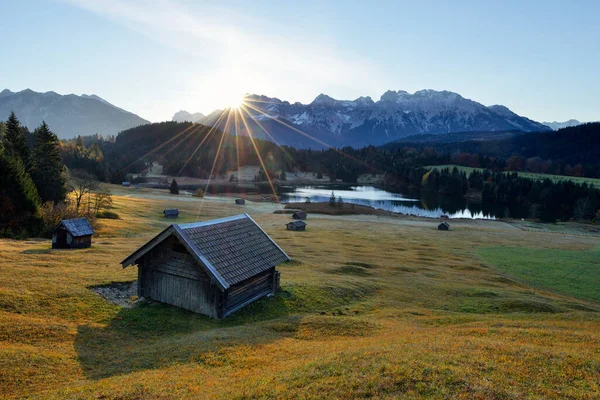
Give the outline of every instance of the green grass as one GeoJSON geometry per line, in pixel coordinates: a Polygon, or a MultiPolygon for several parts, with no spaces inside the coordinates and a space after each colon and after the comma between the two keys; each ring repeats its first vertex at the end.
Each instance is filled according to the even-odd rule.
{"type": "Polygon", "coordinates": [[[544,288],[587,300],[600,301],[600,248],[586,251],[580,251],[553,249],[543,249],[512,247],[484,247],[476,250],[477,254],[496,267],[502,273],[513,276],[538,288],[544,288]]]}
{"type": "MultiPolygon", "coordinates": [[[[554,182],[567,181],[571,181],[575,183],[581,184],[586,183],[589,185],[593,184],[596,187],[600,187],[600,179],[596,178],[577,177],[567,176],[548,174],[544,174],[525,172],[517,172],[520,177],[536,180],[542,180],[549,179],[554,182]]],[[[476,170],[483,171],[483,168],[477,168],[461,166],[449,164],[447,165],[443,165],[429,166],[425,168],[430,168],[441,169],[448,168],[451,170],[455,167],[464,172],[468,174],[476,170]]],[[[511,171],[505,171],[505,174],[513,172],[511,171]]]]}

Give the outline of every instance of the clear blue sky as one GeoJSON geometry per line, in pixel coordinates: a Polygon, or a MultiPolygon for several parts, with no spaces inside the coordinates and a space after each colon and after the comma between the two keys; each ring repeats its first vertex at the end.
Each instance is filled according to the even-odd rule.
{"type": "Polygon", "coordinates": [[[38,91],[54,90],[59,93],[94,93],[151,121],[168,120],[178,110],[209,112],[232,102],[245,92],[258,93],[293,101],[309,102],[321,92],[345,100],[368,94],[376,101],[386,89],[414,91],[421,89],[452,90],[486,105],[503,104],[520,114],[539,121],[578,119],[583,121],[600,120],[600,1],[360,1],[231,1],[27,0],[2,2],[0,85],[14,91],[29,88],[38,91]]]}

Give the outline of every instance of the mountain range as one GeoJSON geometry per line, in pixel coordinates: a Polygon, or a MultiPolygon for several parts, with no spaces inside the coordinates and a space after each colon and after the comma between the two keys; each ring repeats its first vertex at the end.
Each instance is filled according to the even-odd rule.
{"type": "MultiPolygon", "coordinates": [[[[337,100],[325,94],[320,94],[309,104],[293,103],[259,95],[247,95],[244,100],[246,121],[252,134],[263,139],[275,141],[280,144],[303,148],[321,148],[329,145],[338,147],[343,146],[361,147],[368,145],[380,145],[413,135],[434,134],[471,131],[483,132],[515,130],[529,132],[551,131],[548,126],[519,115],[502,105],[487,106],[448,91],[421,90],[412,94],[402,90],[385,92],[377,102],[368,97],[360,97],[354,100],[337,100]]],[[[214,112],[209,116],[205,117],[197,122],[209,125],[214,124],[220,112],[214,112]]],[[[219,124],[219,128],[226,129],[224,119],[219,124]]],[[[248,134],[242,123],[242,134],[248,134]]],[[[232,131],[234,124],[230,124],[228,131],[232,131]]]]}
{"type": "Polygon", "coordinates": [[[115,106],[97,95],[83,95],[79,96],[74,94],[62,95],[51,91],[42,93],[27,89],[16,93],[6,89],[0,92],[0,119],[7,119],[11,111],[15,112],[21,123],[31,130],[37,128],[44,120],[50,126],[51,130],[57,134],[59,138],[72,138],[78,135],[90,135],[98,133],[106,135],[113,135],[132,127],[149,123],[150,122],[132,113],[115,106]]]}
{"type": "MultiPolygon", "coordinates": [[[[241,120],[237,126],[243,136],[251,133],[256,137],[299,148],[315,148],[351,146],[381,145],[414,135],[434,135],[458,132],[487,132],[510,131],[537,132],[552,130],[549,126],[518,115],[503,105],[486,106],[450,91],[421,90],[412,94],[402,90],[385,92],[376,102],[369,97],[360,97],[354,100],[338,100],[322,93],[309,104],[293,103],[261,95],[245,95],[243,111],[245,124],[241,120]]],[[[132,127],[149,123],[147,120],[114,105],[96,95],[61,95],[54,92],[39,93],[28,89],[16,93],[6,89],[0,92],[0,119],[6,119],[12,110],[24,125],[33,131],[44,119],[60,138],[71,138],[77,135],[89,135],[97,133],[111,135],[132,127]]],[[[218,119],[224,112],[218,109],[207,115],[180,110],[173,117],[173,121],[188,121],[217,127],[233,134],[236,124],[226,124],[227,118],[218,119]]]]}
{"type": "Polygon", "coordinates": [[[192,114],[186,111],[182,110],[176,113],[175,113],[172,119],[172,121],[179,122],[189,122],[198,123],[203,120],[206,116],[203,114],[199,112],[195,113],[192,114]]]}
{"type": "Polygon", "coordinates": [[[570,120],[563,122],[556,122],[558,121],[550,122],[543,122],[543,124],[549,127],[554,130],[558,130],[567,127],[577,126],[583,123],[575,119],[570,119],[570,120]]]}

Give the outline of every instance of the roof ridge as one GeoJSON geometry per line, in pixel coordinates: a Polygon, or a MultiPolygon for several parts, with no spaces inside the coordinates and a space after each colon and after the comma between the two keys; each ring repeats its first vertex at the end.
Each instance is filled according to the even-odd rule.
{"type": "Polygon", "coordinates": [[[227,222],[237,220],[250,217],[246,214],[239,214],[237,215],[231,216],[212,220],[195,222],[190,223],[178,224],[173,224],[178,226],[181,230],[197,228],[199,227],[212,225],[227,222]]]}

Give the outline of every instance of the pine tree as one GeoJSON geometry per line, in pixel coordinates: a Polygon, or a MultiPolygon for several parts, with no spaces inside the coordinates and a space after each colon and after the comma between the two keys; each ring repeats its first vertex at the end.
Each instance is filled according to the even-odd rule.
{"type": "Polygon", "coordinates": [[[13,111],[12,111],[6,124],[6,132],[4,138],[5,150],[8,156],[14,156],[20,158],[26,168],[29,166],[29,148],[27,143],[27,139],[18,119],[13,111]]]}
{"type": "Polygon", "coordinates": [[[179,194],[179,188],[177,183],[175,179],[173,179],[170,188],[170,193],[173,194],[179,194]]]}
{"type": "Polygon", "coordinates": [[[1,155],[4,151],[4,147],[3,143],[5,134],[5,123],[0,121],[0,153],[1,155]]]}
{"type": "Polygon", "coordinates": [[[62,201],[66,198],[67,191],[66,186],[66,179],[64,173],[64,166],[62,162],[59,150],[59,141],[56,135],[51,132],[47,124],[44,121],[41,126],[34,131],[34,143],[32,155],[31,170],[31,175],[37,187],[42,202],[51,201],[55,203],[62,201]]]}
{"type": "Polygon", "coordinates": [[[24,232],[28,234],[38,234],[40,227],[40,221],[38,215],[39,201],[37,189],[30,176],[26,171],[20,158],[9,155],[0,151],[0,236],[12,236],[24,232]]]}

